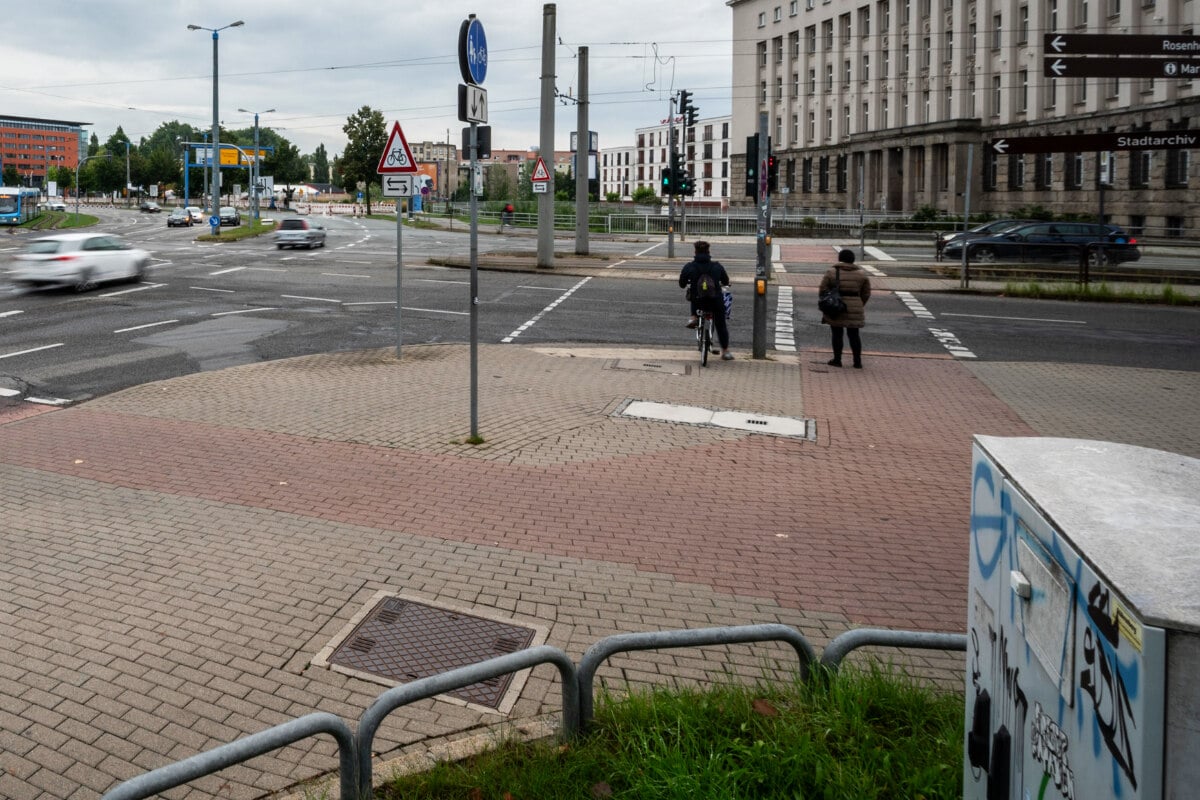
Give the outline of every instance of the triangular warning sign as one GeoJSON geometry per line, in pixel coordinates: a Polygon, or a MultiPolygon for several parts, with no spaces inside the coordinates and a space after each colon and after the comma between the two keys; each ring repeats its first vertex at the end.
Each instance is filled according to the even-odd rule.
{"type": "Polygon", "coordinates": [[[540,156],[537,161],[531,177],[531,181],[536,182],[547,182],[551,180],[551,177],[543,160],[540,156]]]}
{"type": "Polygon", "coordinates": [[[392,130],[383,153],[380,158],[377,168],[377,174],[414,174],[418,172],[418,167],[398,122],[394,122],[392,130]]]}

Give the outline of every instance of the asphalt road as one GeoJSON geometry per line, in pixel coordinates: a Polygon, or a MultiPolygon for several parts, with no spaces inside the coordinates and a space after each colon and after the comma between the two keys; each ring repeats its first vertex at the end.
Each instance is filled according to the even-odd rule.
{"type": "MultiPolygon", "coordinates": [[[[31,396],[74,402],[130,386],[196,371],[321,352],[397,345],[395,223],[351,218],[315,218],[329,230],[326,248],[278,251],[266,238],[216,245],[194,242],[196,229],[166,228],[164,216],[104,209],[102,226],[153,252],[149,278],[144,284],[107,286],[81,295],[69,290],[22,292],[0,289],[0,403],[31,396]]],[[[907,353],[945,353],[950,344],[980,360],[1072,362],[1200,371],[1200,310],[1137,306],[1054,302],[921,292],[916,300],[935,315],[936,323],[916,317],[911,305],[882,292],[870,304],[870,326],[863,336],[868,350],[907,353]]],[[[675,282],[603,275],[587,279],[553,272],[479,271],[479,342],[630,344],[686,347],[692,340],[682,325],[686,310],[675,282]]],[[[466,231],[404,230],[404,267],[400,317],[401,344],[469,341],[471,299],[469,270],[426,265],[427,258],[466,257],[471,246],[466,231]]],[[[691,246],[677,242],[675,261],[667,260],[664,242],[595,240],[589,250],[621,264],[622,274],[672,275],[691,246]]],[[[779,294],[773,286],[768,309],[769,349],[779,333],[791,334],[799,347],[827,347],[827,332],[797,292],[789,331],[776,331],[779,294]]],[[[735,350],[745,355],[752,337],[750,294],[740,292],[730,329],[735,350]]],[[[717,255],[735,277],[753,274],[754,244],[721,244],[717,255]]],[[[480,253],[535,249],[531,238],[499,236],[487,231],[477,238],[480,253]]],[[[787,265],[788,272],[822,272],[826,263],[787,265]]],[[[20,245],[0,241],[0,264],[20,245]]]]}

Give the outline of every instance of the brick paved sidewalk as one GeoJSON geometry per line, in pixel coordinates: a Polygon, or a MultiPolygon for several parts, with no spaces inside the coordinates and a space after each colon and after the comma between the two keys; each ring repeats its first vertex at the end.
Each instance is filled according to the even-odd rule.
{"type": "MultiPolygon", "coordinates": [[[[468,446],[467,347],[407,347],[400,363],[386,350],[309,357],[198,374],[134,388],[86,404],[0,424],[0,512],[5,520],[0,578],[0,797],[91,799],[124,778],[311,711],[330,711],[353,723],[383,686],[308,666],[311,659],[380,588],[477,608],[549,629],[549,642],[577,658],[597,639],[616,632],[779,621],[802,630],[817,645],[856,624],[957,631],[964,629],[970,435],[1029,435],[1035,431],[968,368],[948,358],[870,355],[864,371],[825,368],[823,354],[802,351],[796,360],[738,360],[679,375],[638,368],[645,360],[691,362],[691,351],[639,352],[495,345],[481,347],[479,417],[484,446],[468,446]],[[626,401],[638,399],[814,419],[816,441],[612,417],[626,401]]],[[[765,660],[784,670],[795,661],[785,648],[642,653],[614,658],[600,676],[615,682],[711,679],[730,669],[759,676],[765,660]]],[[[337,764],[330,742],[313,740],[194,784],[187,797],[255,797],[325,773],[337,764]]],[[[431,699],[393,713],[381,732],[380,751],[487,725],[497,715],[431,699]]],[[[556,675],[535,669],[511,716],[523,720],[558,710],[556,675]]],[[[956,657],[915,656],[930,674],[954,680],[956,657]]]]}

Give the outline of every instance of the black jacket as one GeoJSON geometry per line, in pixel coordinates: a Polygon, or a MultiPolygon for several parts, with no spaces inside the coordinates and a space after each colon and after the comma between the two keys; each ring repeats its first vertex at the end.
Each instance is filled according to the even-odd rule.
{"type": "Polygon", "coordinates": [[[721,286],[729,286],[730,282],[727,272],[721,263],[713,260],[710,254],[704,253],[695,255],[693,260],[682,268],[679,278],[679,287],[692,287],[701,274],[711,274],[721,286]]]}

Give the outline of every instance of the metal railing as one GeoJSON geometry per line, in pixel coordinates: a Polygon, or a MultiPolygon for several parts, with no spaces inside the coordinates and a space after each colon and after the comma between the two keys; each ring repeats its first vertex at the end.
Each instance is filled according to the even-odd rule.
{"type": "MultiPolygon", "coordinates": [[[[506,674],[550,662],[558,668],[562,684],[562,728],[565,738],[585,734],[593,716],[593,686],[595,675],[601,664],[614,654],[631,651],[777,641],[791,645],[798,655],[801,679],[810,679],[817,656],[801,632],[781,623],[618,634],[600,640],[586,650],[577,669],[565,652],[548,644],[496,657],[386,690],[361,715],[354,734],[338,716],[323,712],[312,713],[126,780],[102,796],[102,800],[141,800],[318,734],[332,734],[339,745],[339,800],[371,800],[373,780],[371,757],[375,735],[388,714],[408,704],[506,674]]],[[[881,646],[966,651],[966,635],[866,628],[847,631],[828,643],[818,663],[823,671],[836,672],[846,655],[863,646],[881,646]]]]}

